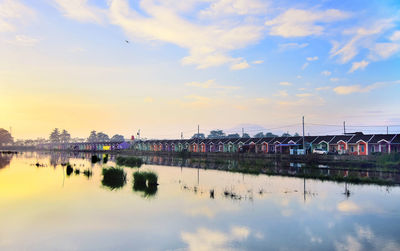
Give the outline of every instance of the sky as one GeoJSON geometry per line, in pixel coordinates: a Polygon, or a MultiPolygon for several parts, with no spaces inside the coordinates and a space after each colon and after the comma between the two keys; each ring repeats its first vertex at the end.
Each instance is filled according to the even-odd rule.
{"type": "Polygon", "coordinates": [[[0,128],[11,129],[15,138],[47,138],[53,128],[67,129],[74,137],[88,137],[91,130],[102,131],[111,135],[118,133],[130,138],[140,129],[142,138],[180,138],[182,132],[186,138],[192,136],[200,124],[200,131],[206,133],[213,129],[224,129],[227,133],[242,129],[252,135],[261,130],[276,132],[301,133],[301,118],[305,116],[306,134],[341,134],[344,120],[349,129],[383,133],[388,125],[391,133],[400,132],[400,2],[396,0],[301,1],[247,0],[37,0],[0,0],[0,128]]]}

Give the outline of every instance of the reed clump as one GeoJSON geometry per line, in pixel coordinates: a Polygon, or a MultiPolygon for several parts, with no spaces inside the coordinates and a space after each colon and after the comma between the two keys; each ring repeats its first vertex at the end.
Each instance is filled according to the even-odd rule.
{"type": "Polygon", "coordinates": [[[66,172],[67,176],[70,176],[73,172],[74,171],[71,165],[71,164],[68,163],[67,165],[66,172]]]}
{"type": "Polygon", "coordinates": [[[116,161],[117,165],[131,167],[141,167],[142,163],[143,165],[143,160],[141,158],[133,157],[134,156],[128,157],[118,156],[116,159],[116,161]]]}
{"type": "Polygon", "coordinates": [[[152,196],[156,194],[157,190],[158,182],[158,176],[156,173],[149,171],[138,171],[134,173],[133,174],[133,190],[136,191],[143,191],[146,198],[147,197],[152,196]]]}
{"type": "Polygon", "coordinates": [[[111,167],[107,168],[103,168],[102,172],[103,176],[102,185],[111,188],[111,190],[118,189],[122,188],[126,183],[126,175],[125,171],[121,168],[118,168],[111,167]]]}
{"type": "Polygon", "coordinates": [[[94,164],[100,161],[100,158],[96,155],[92,155],[91,158],[91,162],[94,164]]]}

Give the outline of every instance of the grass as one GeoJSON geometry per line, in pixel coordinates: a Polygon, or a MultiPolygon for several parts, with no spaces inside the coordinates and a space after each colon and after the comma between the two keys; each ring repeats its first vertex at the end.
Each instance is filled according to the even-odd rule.
{"type": "Polygon", "coordinates": [[[84,176],[85,176],[89,179],[93,174],[91,170],[87,169],[83,171],[84,176]]]}
{"type": "Polygon", "coordinates": [[[143,160],[141,158],[133,157],[126,157],[118,156],[116,159],[116,161],[117,165],[131,167],[141,167],[142,163],[143,165],[143,160]]]}
{"type": "Polygon", "coordinates": [[[378,166],[389,167],[400,167],[400,153],[392,153],[390,154],[383,154],[378,156],[377,159],[377,164],[378,166]]]}
{"type": "Polygon", "coordinates": [[[118,189],[122,188],[126,183],[126,175],[125,171],[121,168],[118,168],[111,167],[107,168],[103,168],[102,172],[103,176],[103,178],[102,182],[103,186],[109,187],[111,190],[118,189]]]}
{"type": "Polygon", "coordinates": [[[133,180],[134,178],[133,185],[133,190],[136,191],[143,191],[145,197],[153,196],[156,194],[157,190],[158,182],[157,184],[158,179],[158,175],[156,173],[149,171],[138,171],[134,173],[133,174],[133,180]]]}
{"type": "Polygon", "coordinates": [[[91,158],[91,162],[94,164],[100,161],[100,158],[96,155],[92,155],[91,158]]]}
{"type": "Polygon", "coordinates": [[[73,172],[74,171],[71,165],[71,164],[68,163],[67,165],[66,172],[67,176],[70,176],[73,172]]]}

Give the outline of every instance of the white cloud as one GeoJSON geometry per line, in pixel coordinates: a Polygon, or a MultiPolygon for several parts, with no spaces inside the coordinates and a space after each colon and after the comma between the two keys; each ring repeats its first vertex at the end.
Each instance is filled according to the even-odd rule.
{"type": "Polygon", "coordinates": [[[313,96],[312,95],[311,93],[299,93],[301,94],[296,94],[297,97],[301,97],[301,98],[313,96]]]}
{"type": "Polygon", "coordinates": [[[31,37],[24,35],[16,35],[15,40],[16,43],[23,46],[33,46],[39,42],[39,39],[31,37]]]}
{"type": "Polygon", "coordinates": [[[325,27],[321,24],[328,23],[343,20],[349,18],[351,14],[338,10],[334,9],[324,10],[325,11],[315,10],[290,9],[285,12],[274,19],[266,22],[265,24],[271,28],[269,34],[272,35],[286,37],[300,37],[314,35],[320,35],[324,33],[325,27]]]}
{"type": "Polygon", "coordinates": [[[362,70],[366,68],[369,64],[369,62],[364,60],[363,61],[357,62],[353,62],[352,65],[351,70],[350,68],[349,73],[351,73],[357,70],[362,69],[362,70]]]}
{"type": "Polygon", "coordinates": [[[396,84],[400,84],[400,81],[394,81],[390,82],[377,82],[370,85],[364,86],[358,85],[342,86],[338,86],[333,89],[334,91],[335,92],[340,95],[346,95],[354,93],[364,93],[369,92],[375,89],[390,85],[396,84]]]}
{"type": "Polygon", "coordinates": [[[313,56],[315,57],[307,57],[306,60],[309,61],[315,61],[319,59],[317,56],[313,56]]]}
{"type": "Polygon", "coordinates": [[[53,0],[56,6],[63,14],[65,16],[72,19],[84,22],[101,23],[104,21],[104,14],[105,14],[104,10],[88,4],[88,0],[53,0]]]}
{"type": "Polygon", "coordinates": [[[321,74],[325,76],[330,76],[331,74],[331,72],[326,70],[324,71],[322,71],[321,74]]]}
{"type": "Polygon", "coordinates": [[[274,95],[276,96],[283,97],[287,97],[288,95],[287,91],[285,90],[280,90],[280,92],[279,90],[277,94],[274,95]]]}
{"type": "Polygon", "coordinates": [[[391,41],[400,41],[400,30],[398,30],[394,32],[390,38],[391,41]]]}
{"type": "Polygon", "coordinates": [[[350,39],[344,43],[340,43],[336,41],[333,42],[333,46],[330,53],[332,57],[338,57],[340,63],[346,63],[351,60],[357,55],[358,55],[361,49],[366,49],[370,51],[369,57],[374,60],[384,59],[398,52],[399,48],[393,43],[377,43],[376,40],[383,34],[394,26],[394,19],[383,19],[375,22],[364,27],[359,27],[343,31],[344,35],[350,35],[350,39]]]}
{"type": "Polygon", "coordinates": [[[152,1],[141,1],[140,5],[145,16],[130,7],[126,0],[112,0],[110,7],[110,16],[112,23],[123,28],[126,33],[133,39],[141,38],[150,41],[160,41],[174,44],[180,47],[188,49],[189,55],[182,59],[182,64],[187,65],[196,65],[199,69],[227,64],[231,64],[231,69],[243,69],[248,67],[248,63],[244,60],[240,58],[234,58],[229,55],[230,51],[242,48],[259,41],[262,37],[263,26],[248,22],[234,22],[214,21],[210,24],[200,24],[194,21],[186,19],[178,14],[174,9],[162,4],[157,4],[152,1]]]}
{"type": "Polygon", "coordinates": [[[289,82],[280,82],[279,84],[283,86],[290,86],[293,84],[289,82]]]}
{"type": "Polygon", "coordinates": [[[240,89],[240,87],[236,86],[223,86],[216,83],[215,79],[211,79],[204,82],[190,82],[185,84],[186,86],[197,87],[205,89],[226,89],[233,90],[240,89]]]}
{"type": "Polygon", "coordinates": [[[283,51],[284,50],[295,49],[299,49],[307,47],[310,44],[306,43],[287,43],[283,44],[279,44],[279,49],[283,51]]]}
{"type": "Polygon", "coordinates": [[[331,83],[332,82],[337,82],[341,80],[338,78],[330,78],[331,83]]]}
{"type": "Polygon", "coordinates": [[[251,66],[247,63],[248,62],[244,60],[244,61],[231,65],[230,69],[233,70],[240,70],[249,68],[251,66]]]}
{"type": "Polygon", "coordinates": [[[35,15],[35,12],[31,9],[17,0],[4,0],[0,2],[0,32],[11,32],[16,30],[16,23],[26,23],[28,19],[32,19],[35,15]]]}
{"type": "Polygon", "coordinates": [[[332,88],[328,86],[323,86],[325,87],[318,87],[314,89],[317,91],[328,90],[332,88]]]}
{"type": "Polygon", "coordinates": [[[257,61],[253,61],[252,64],[261,64],[265,62],[262,60],[255,60],[257,61]]]}
{"type": "Polygon", "coordinates": [[[199,228],[196,233],[182,232],[181,237],[184,242],[188,245],[188,250],[192,251],[219,250],[233,250],[231,246],[232,243],[246,240],[250,234],[250,230],[246,227],[234,227],[227,233],[216,231],[210,230],[206,228],[199,228]]]}
{"type": "Polygon", "coordinates": [[[257,14],[265,12],[267,7],[267,3],[262,1],[256,0],[218,0],[216,1],[212,1],[210,7],[200,12],[200,16],[211,17],[219,17],[225,15],[240,15],[257,14]]]}
{"type": "Polygon", "coordinates": [[[307,62],[303,64],[301,69],[304,70],[309,66],[309,63],[307,62]]]}

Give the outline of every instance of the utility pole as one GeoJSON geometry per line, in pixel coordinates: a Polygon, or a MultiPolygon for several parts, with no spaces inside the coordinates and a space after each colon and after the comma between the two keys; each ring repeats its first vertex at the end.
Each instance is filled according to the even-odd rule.
{"type": "Polygon", "coordinates": [[[181,132],[181,139],[183,139],[183,132],[181,132]]]}
{"type": "Polygon", "coordinates": [[[304,154],[306,150],[305,147],[305,136],[304,121],[304,115],[302,118],[303,135],[303,146],[304,154]]]}
{"type": "Polygon", "coordinates": [[[244,128],[242,128],[242,137],[244,137],[244,128]]]}
{"type": "Polygon", "coordinates": [[[138,136],[138,140],[140,140],[140,129],[139,129],[137,134],[138,136]]]}
{"type": "Polygon", "coordinates": [[[198,124],[198,128],[197,141],[197,152],[199,152],[199,126],[198,124]]]}
{"type": "Polygon", "coordinates": [[[345,120],[343,123],[344,134],[346,134],[346,133],[345,120]]]}

